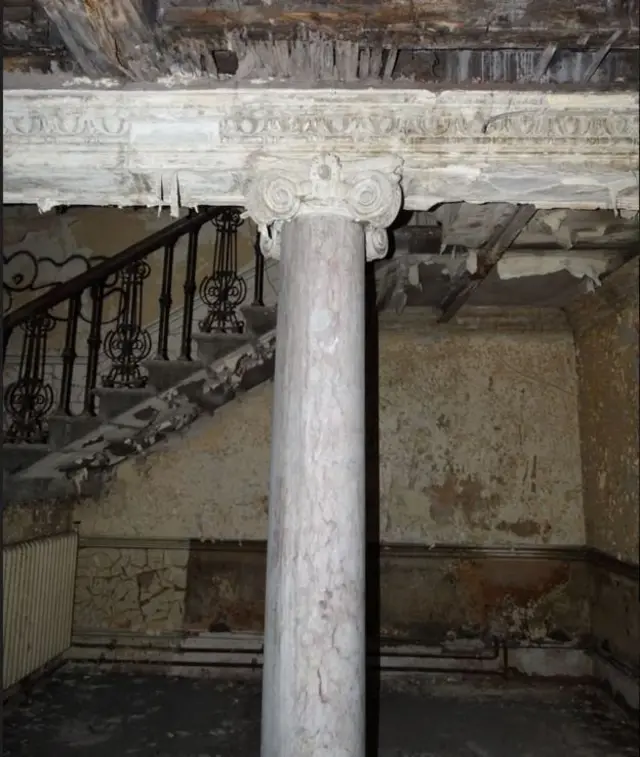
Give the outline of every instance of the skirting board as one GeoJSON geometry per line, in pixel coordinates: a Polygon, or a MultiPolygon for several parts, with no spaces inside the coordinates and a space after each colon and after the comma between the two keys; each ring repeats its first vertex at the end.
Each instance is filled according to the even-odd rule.
{"type": "MultiPolygon", "coordinates": [[[[148,635],[124,632],[108,634],[86,632],[76,634],[65,657],[71,665],[91,666],[99,664],[108,668],[136,670],[154,670],[162,674],[196,677],[226,676],[231,672],[257,672],[262,669],[262,634],[207,633],[186,637],[181,634],[148,635]]],[[[638,710],[638,683],[608,662],[584,649],[556,646],[482,649],[478,647],[445,649],[411,644],[383,645],[370,659],[377,662],[382,673],[449,673],[512,674],[536,678],[592,679],[607,684],[615,695],[633,709],[638,710]]]]}

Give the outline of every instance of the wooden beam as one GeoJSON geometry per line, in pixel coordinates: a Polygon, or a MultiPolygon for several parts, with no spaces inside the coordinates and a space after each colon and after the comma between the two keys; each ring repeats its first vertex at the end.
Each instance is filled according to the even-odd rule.
{"type": "Polygon", "coordinates": [[[152,80],[170,70],[166,56],[159,42],[156,26],[156,6],[144,0],[38,0],[41,6],[56,29],[83,74],[94,78],[118,76],[137,81],[152,80]]]}
{"type": "Polygon", "coordinates": [[[58,51],[54,52],[38,52],[32,53],[10,52],[7,55],[6,48],[3,55],[3,73],[51,73],[56,65],[58,70],[63,70],[65,62],[64,56],[58,51]]]}
{"type": "MultiPolygon", "coordinates": [[[[389,80],[395,76],[437,83],[445,72],[462,70],[455,60],[456,51],[465,49],[465,76],[487,80],[480,57],[486,51],[527,55],[533,47],[542,51],[538,67],[523,74],[522,61],[498,63],[497,68],[518,71],[521,79],[528,82],[541,81],[555,53],[573,49],[589,55],[591,50],[600,50],[600,55],[585,74],[585,86],[607,55],[621,56],[636,54],[639,40],[636,18],[600,8],[600,0],[586,0],[586,10],[569,8],[570,0],[561,0],[548,11],[540,4],[547,0],[518,0],[518,12],[504,15],[505,0],[471,0],[468,7],[458,0],[443,9],[436,6],[435,0],[395,0],[389,5],[380,0],[361,0],[347,5],[335,3],[318,7],[305,0],[287,3],[282,0],[238,0],[237,6],[212,9],[202,0],[37,0],[81,73],[92,78],[117,77],[142,82],[153,81],[174,71],[202,76],[235,75],[238,80],[250,78],[276,78],[325,81],[389,80]],[[421,61],[438,49],[438,73],[430,66],[414,69],[414,61],[421,61]]],[[[52,59],[51,44],[42,37],[42,23],[5,23],[2,30],[5,48],[16,47],[13,55],[37,55],[37,69],[46,70],[48,57],[52,59]]],[[[5,71],[23,67],[23,62],[5,65],[5,71]]],[[[635,85],[638,77],[627,72],[628,84],[635,85]]],[[[613,65],[619,87],[620,65],[613,65]]],[[[633,60],[627,66],[631,72],[638,70],[633,60]]]]}
{"type": "Polygon", "coordinates": [[[444,301],[441,307],[442,311],[436,323],[446,323],[450,321],[470,298],[487,277],[535,214],[536,208],[532,205],[520,205],[506,222],[497,227],[482,250],[478,254],[478,267],[476,272],[458,289],[453,292],[451,296],[444,301]]]}
{"type": "Polygon", "coordinates": [[[442,237],[442,229],[438,223],[431,225],[411,225],[403,226],[394,230],[392,235],[394,247],[396,251],[394,258],[398,255],[398,251],[402,250],[404,255],[421,257],[422,259],[426,255],[439,253],[442,237]]]}
{"type": "Polygon", "coordinates": [[[217,8],[202,0],[165,0],[166,8],[162,7],[162,22],[184,36],[196,35],[223,41],[230,31],[241,32],[245,40],[274,39],[290,40],[299,36],[301,31],[312,32],[331,38],[356,41],[362,44],[396,44],[404,46],[485,48],[512,47],[544,48],[552,44],[567,46],[603,45],[616,33],[616,46],[636,46],[638,42],[638,19],[630,6],[636,4],[605,3],[600,0],[583,0],[578,5],[572,0],[506,0],[391,0],[358,0],[349,3],[311,0],[266,0],[240,1],[234,6],[228,2],[217,8]]]}

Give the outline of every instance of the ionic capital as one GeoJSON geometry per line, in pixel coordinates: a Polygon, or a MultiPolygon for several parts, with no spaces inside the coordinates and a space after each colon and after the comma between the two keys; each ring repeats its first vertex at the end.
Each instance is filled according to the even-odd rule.
{"type": "Polygon", "coordinates": [[[266,257],[280,258],[280,234],[283,224],[299,216],[313,214],[339,215],[364,225],[367,260],[383,258],[388,252],[387,228],[395,219],[403,202],[400,185],[402,160],[396,155],[345,161],[330,153],[322,153],[310,161],[288,160],[284,157],[257,156],[252,166],[252,175],[246,188],[246,215],[252,218],[259,227],[261,250],[266,257]]]}

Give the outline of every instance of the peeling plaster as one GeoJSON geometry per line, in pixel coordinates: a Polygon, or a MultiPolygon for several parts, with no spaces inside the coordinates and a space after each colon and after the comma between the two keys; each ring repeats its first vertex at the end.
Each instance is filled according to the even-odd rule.
{"type": "Polygon", "coordinates": [[[84,629],[108,628],[114,630],[143,631],[150,633],[180,631],[183,625],[184,605],[188,552],[179,550],[146,549],[83,548],[79,550],[78,558],[74,612],[74,630],[79,633],[84,629]]]}
{"type": "Polygon", "coordinates": [[[539,254],[531,253],[507,253],[498,261],[497,270],[500,279],[507,280],[531,276],[542,276],[563,271],[567,271],[576,278],[581,279],[587,278],[595,287],[600,285],[602,275],[607,272],[610,265],[609,260],[600,253],[596,252],[591,254],[579,253],[572,254],[558,253],[547,251],[539,254]]]}
{"type": "MultiPolygon", "coordinates": [[[[425,544],[436,542],[492,544],[579,544],[584,542],[573,342],[570,332],[536,333],[453,332],[424,325],[421,330],[380,331],[381,531],[382,541],[425,544]],[[545,420],[551,415],[555,422],[550,426],[545,420]]],[[[197,419],[183,437],[174,438],[145,458],[122,461],[111,484],[98,500],[85,500],[75,507],[82,535],[214,539],[264,539],[266,535],[271,424],[271,385],[263,384],[219,409],[213,418],[197,419]]]]}
{"type": "Polygon", "coordinates": [[[627,560],[637,564],[640,560],[640,445],[638,433],[639,403],[638,381],[639,343],[638,267],[636,261],[635,269],[615,272],[575,316],[580,398],[581,443],[584,485],[584,496],[588,543],[619,559],[627,560]],[[624,276],[627,294],[621,303],[612,293],[610,284],[624,276]]]}

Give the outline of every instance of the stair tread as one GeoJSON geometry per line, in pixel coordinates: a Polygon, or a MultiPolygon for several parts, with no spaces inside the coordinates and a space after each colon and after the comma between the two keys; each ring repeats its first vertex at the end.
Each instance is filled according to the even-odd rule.
{"type": "Polygon", "coordinates": [[[79,481],[85,480],[79,475],[82,470],[96,474],[105,469],[110,469],[122,461],[152,447],[168,434],[184,429],[206,411],[212,412],[233,399],[238,391],[244,391],[272,377],[275,351],[275,331],[258,338],[248,338],[240,345],[211,365],[199,368],[164,392],[134,389],[108,389],[107,395],[124,391],[138,396],[140,401],[117,416],[105,420],[88,434],[74,440],[62,449],[50,452],[27,469],[16,474],[15,480],[45,481],[49,479],[66,480],[69,475],[79,481]]]}

